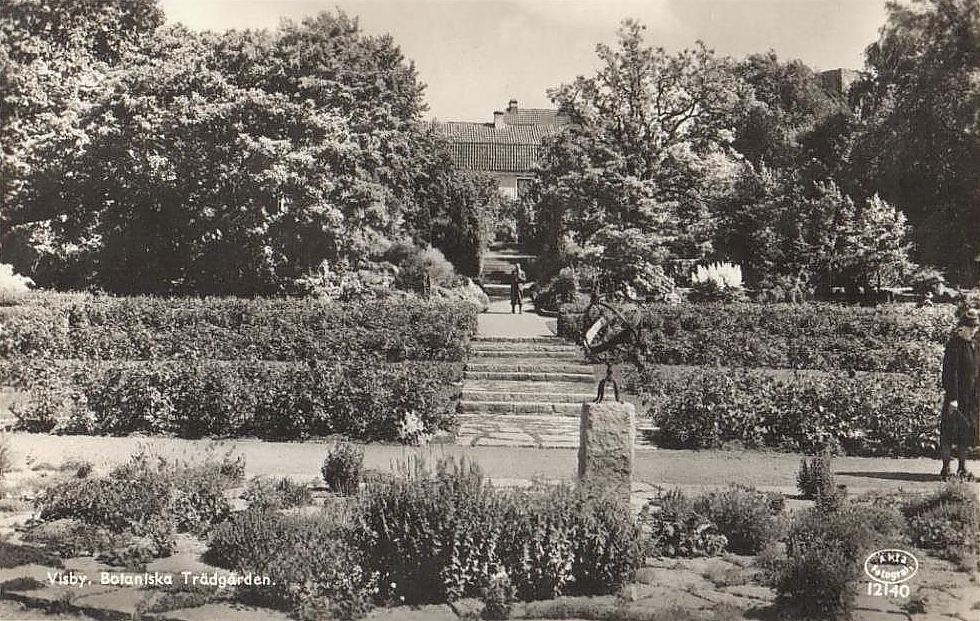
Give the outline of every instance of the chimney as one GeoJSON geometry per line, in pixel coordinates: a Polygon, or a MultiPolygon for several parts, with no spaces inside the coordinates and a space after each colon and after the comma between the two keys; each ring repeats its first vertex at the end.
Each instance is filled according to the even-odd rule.
{"type": "Polygon", "coordinates": [[[493,124],[494,128],[503,128],[506,124],[504,120],[504,113],[499,111],[494,111],[494,117],[493,124]]]}
{"type": "Polygon", "coordinates": [[[507,112],[512,114],[518,112],[518,101],[515,99],[511,99],[508,104],[507,112]]]}

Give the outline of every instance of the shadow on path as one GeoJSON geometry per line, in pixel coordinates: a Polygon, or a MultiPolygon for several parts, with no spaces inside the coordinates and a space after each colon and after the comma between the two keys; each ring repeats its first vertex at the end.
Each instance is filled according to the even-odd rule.
{"type": "Polygon", "coordinates": [[[931,473],[909,472],[880,471],[878,472],[835,472],[836,475],[864,478],[924,482],[940,481],[939,475],[931,473]]]}

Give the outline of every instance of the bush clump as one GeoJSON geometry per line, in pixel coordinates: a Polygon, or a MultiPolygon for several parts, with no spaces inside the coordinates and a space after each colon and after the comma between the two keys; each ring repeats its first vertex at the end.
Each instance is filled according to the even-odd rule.
{"type": "Polygon", "coordinates": [[[897,374],[886,375],[862,374],[852,377],[819,373],[776,374],[763,370],[692,368],[675,369],[651,368],[631,380],[650,397],[648,414],[660,428],[660,443],[671,448],[711,448],[733,443],[747,448],[768,448],[814,454],[828,448],[856,455],[933,456],[938,447],[938,430],[935,421],[939,391],[934,378],[920,378],[897,374]]]}
{"type": "Polygon", "coordinates": [[[865,558],[874,550],[893,547],[899,535],[900,516],[891,514],[882,508],[846,501],[838,510],[828,511],[819,508],[809,509],[798,514],[789,527],[785,557],[774,561],[769,567],[768,580],[777,593],[777,604],[805,618],[834,618],[847,616],[852,608],[858,589],[856,585],[863,572],[862,565],[865,558]]]}
{"type": "Polygon", "coordinates": [[[708,493],[696,499],[693,504],[694,511],[706,517],[727,539],[726,549],[731,552],[744,555],[757,554],[775,542],[780,534],[777,516],[783,506],[775,496],[761,492],[753,488],[740,485],[731,485],[727,489],[708,493]]]}
{"type": "Polygon", "coordinates": [[[179,360],[148,362],[71,362],[55,365],[39,360],[17,359],[5,369],[5,384],[29,386],[29,399],[14,412],[22,429],[41,418],[52,424],[44,430],[121,435],[137,432],[178,435],[184,437],[253,435],[265,438],[286,439],[341,433],[360,439],[398,441],[400,426],[408,413],[423,412],[420,422],[425,432],[451,428],[455,420],[456,381],[462,373],[458,365],[447,363],[344,364],[243,362],[179,360]]]}
{"type": "Polygon", "coordinates": [[[728,539],[708,517],[697,510],[696,502],[679,490],[680,489],[665,491],[645,505],[641,511],[640,519],[644,527],[649,543],[649,552],[655,556],[676,557],[692,557],[715,556],[721,553],[728,545],[728,539]]]}
{"type": "Polygon", "coordinates": [[[815,500],[819,497],[832,494],[836,487],[836,483],[832,469],[832,457],[829,451],[824,451],[810,459],[805,458],[801,459],[800,468],[797,475],[797,486],[804,499],[815,500]]]}
{"type": "Polygon", "coordinates": [[[308,506],[313,502],[312,493],[309,487],[302,483],[295,483],[286,477],[272,478],[261,478],[257,477],[250,480],[243,497],[248,503],[249,508],[269,511],[308,506]]]}
{"type": "Polygon", "coordinates": [[[328,451],[321,468],[321,475],[326,485],[331,491],[343,495],[354,495],[358,490],[363,474],[363,462],[364,452],[363,448],[346,442],[341,442],[333,445],[328,451]]]}
{"type": "Polygon", "coordinates": [[[980,535],[980,506],[975,493],[969,484],[957,482],[945,485],[941,490],[906,504],[901,510],[908,523],[908,532],[913,544],[917,547],[933,551],[939,556],[956,562],[965,570],[972,570],[976,565],[980,535]]]}
{"type": "Polygon", "coordinates": [[[241,587],[246,598],[257,603],[288,611],[301,620],[339,617],[343,619],[357,618],[371,608],[377,593],[377,576],[364,570],[365,563],[359,551],[352,543],[350,520],[339,517],[338,512],[329,510],[313,515],[286,515],[251,509],[240,513],[215,529],[204,558],[209,563],[244,574],[267,576],[272,585],[245,585],[241,587]]]}
{"type": "Polygon", "coordinates": [[[472,304],[412,298],[341,303],[326,303],[311,299],[192,298],[53,296],[47,302],[18,307],[19,312],[4,317],[4,330],[0,336],[0,357],[26,356],[54,359],[117,360],[189,359],[302,361],[312,359],[369,360],[393,362],[411,360],[464,361],[470,336],[476,331],[477,308],[472,304]]]}
{"type": "MultiPolygon", "coordinates": [[[[641,337],[637,352],[647,364],[654,364],[801,369],[832,371],[869,371],[900,372],[935,377],[942,354],[942,347],[955,320],[953,307],[943,306],[917,309],[905,304],[881,308],[847,307],[828,303],[794,304],[739,304],[651,304],[641,307],[638,318],[641,337]]],[[[558,323],[560,336],[575,342],[581,342],[581,315],[585,309],[583,304],[562,305],[558,323]]]]}
{"type": "Polygon", "coordinates": [[[230,516],[231,510],[224,492],[238,483],[242,477],[243,465],[240,458],[233,458],[230,453],[218,457],[212,454],[197,462],[169,458],[142,450],[128,461],[118,466],[103,477],[74,478],[66,479],[46,489],[36,502],[40,518],[48,522],[63,519],[75,520],[89,527],[105,528],[108,532],[146,537],[154,545],[158,557],[167,555],[174,549],[173,536],[179,532],[204,533],[230,516]]]}
{"type": "Polygon", "coordinates": [[[379,574],[380,597],[411,603],[439,602],[486,595],[501,570],[505,572],[519,599],[534,599],[567,594],[613,593],[623,582],[632,578],[640,561],[639,534],[628,508],[610,498],[559,488],[514,492],[496,491],[476,465],[441,460],[433,472],[421,461],[404,468],[403,477],[371,482],[363,493],[360,537],[369,568],[379,574]]]}

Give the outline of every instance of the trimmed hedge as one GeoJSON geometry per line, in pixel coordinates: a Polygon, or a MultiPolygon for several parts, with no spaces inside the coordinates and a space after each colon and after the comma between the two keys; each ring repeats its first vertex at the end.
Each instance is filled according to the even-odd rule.
{"type": "MultiPolygon", "coordinates": [[[[937,374],[943,346],[955,321],[952,306],[918,309],[905,305],[871,308],[841,306],[827,303],[801,304],[738,304],[667,305],[659,304],[640,307],[637,312],[641,331],[640,355],[647,363],[704,365],[897,372],[937,374]]],[[[564,305],[559,316],[559,335],[576,342],[580,339],[582,306],[564,305]]]]}
{"type": "Polygon", "coordinates": [[[773,448],[792,451],[815,452],[827,447],[859,455],[932,456],[938,448],[938,419],[940,392],[935,380],[899,374],[859,374],[853,378],[845,375],[805,372],[776,374],[760,370],[695,368],[669,370],[653,368],[634,380],[643,387],[650,403],[649,414],[660,427],[661,444],[681,448],[709,448],[734,443],[753,448],[773,448]]]}
{"type": "Polygon", "coordinates": [[[30,397],[28,403],[14,411],[23,430],[126,435],[135,432],[171,434],[188,437],[249,435],[281,439],[338,433],[365,440],[398,440],[398,425],[410,412],[422,420],[428,432],[453,426],[458,388],[452,385],[461,378],[461,364],[416,362],[382,364],[296,363],[200,361],[98,362],[16,359],[5,366],[1,383],[28,388],[30,397]]]}
{"type": "Polygon", "coordinates": [[[0,314],[0,357],[27,356],[38,358],[103,360],[146,360],[179,358],[233,360],[237,359],[295,361],[311,359],[379,359],[391,362],[410,360],[459,361],[465,359],[469,338],[476,330],[477,307],[467,303],[410,299],[331,303],[308,299],[185,298],[53,296],[49,299],[31,297],[31,305],[4,308],[0,314]]]}

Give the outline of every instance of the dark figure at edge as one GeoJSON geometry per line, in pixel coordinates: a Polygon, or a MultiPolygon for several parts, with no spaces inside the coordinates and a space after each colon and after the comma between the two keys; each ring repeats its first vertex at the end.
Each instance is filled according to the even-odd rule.
{"type": "Polygon", "coordinates": [[[950,465],[953,445],[957,447],[958,467],[957,475],[968,480],[976,480],[966,467],[966,456],[968,448],[977,445],[978,419],[980,412],[980,350],[977,340],[978,326],[980,326],[980,314],[974,309],[969,309],[964,312],[946,344],[942,373],[942,387],[945,391],[940,424],[940,450],[942,462],[941,479],[948,480],[950,476],[950,465]]]}
{"type": "Polygon", "coordinates": [[[512,314],[517,310],[522,315],[523,292],[521,286],[525,279],[524,275],[519,265],[515,265],[511,276],[510,291],[512,314]]]}

